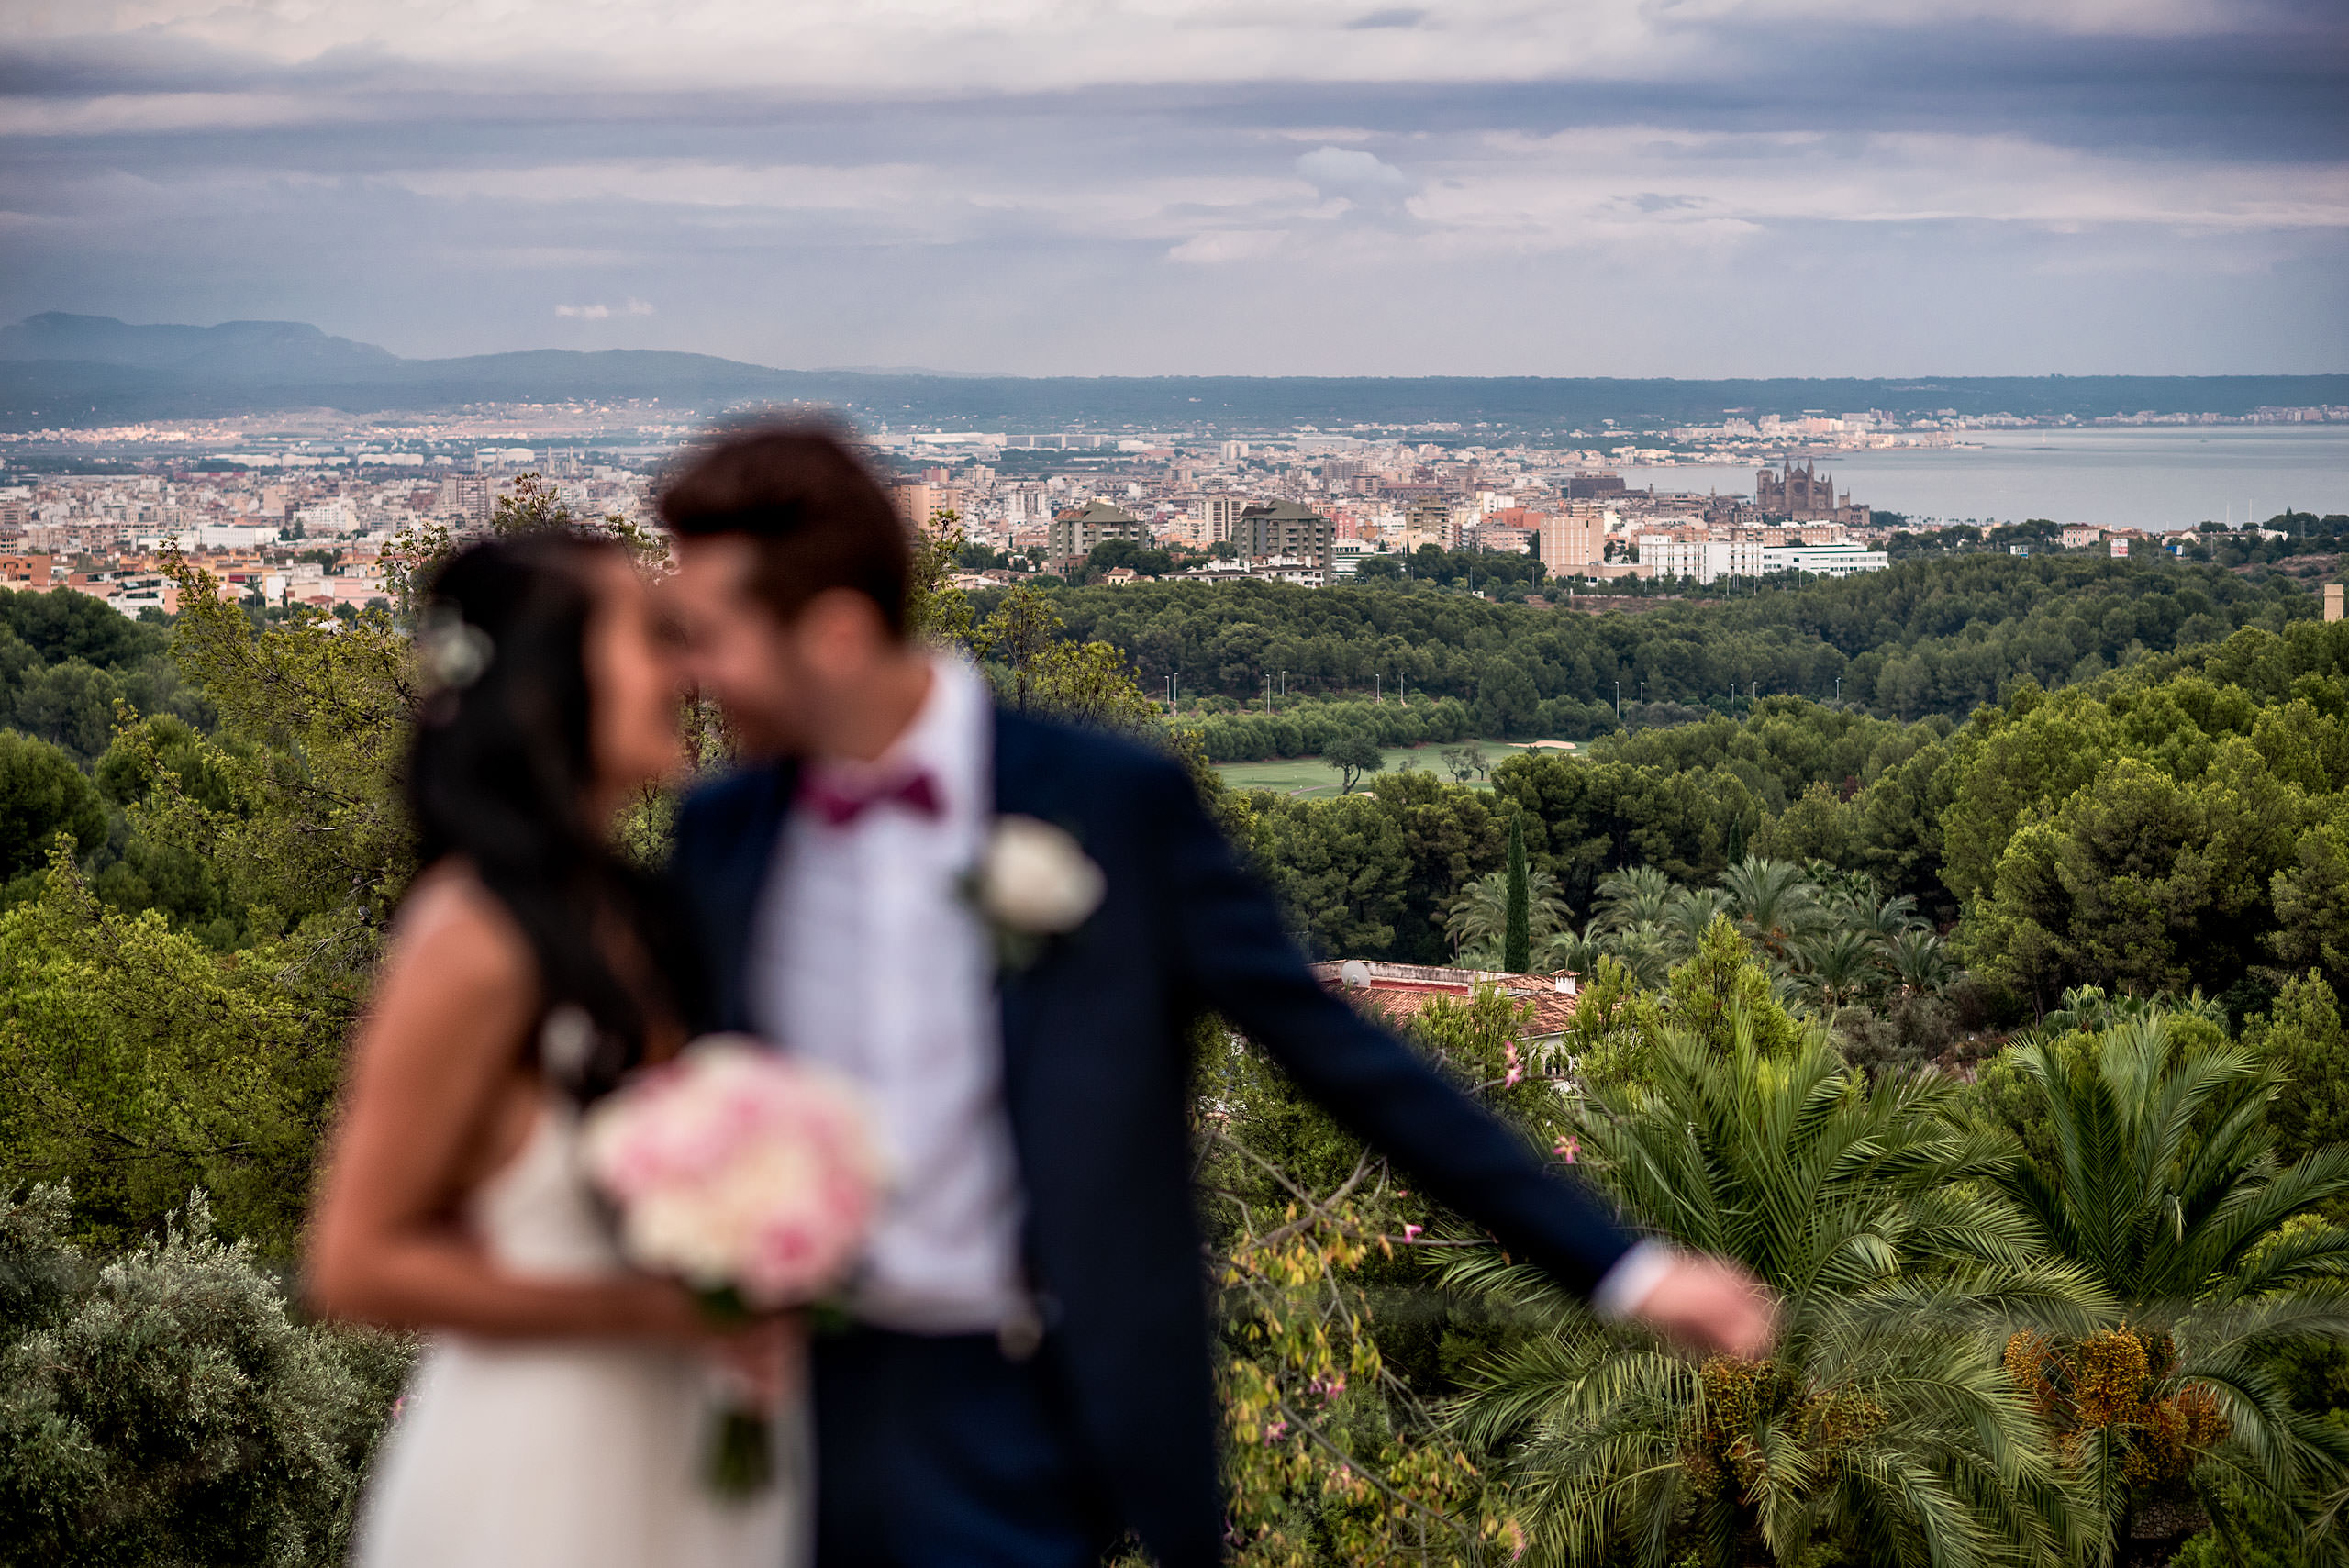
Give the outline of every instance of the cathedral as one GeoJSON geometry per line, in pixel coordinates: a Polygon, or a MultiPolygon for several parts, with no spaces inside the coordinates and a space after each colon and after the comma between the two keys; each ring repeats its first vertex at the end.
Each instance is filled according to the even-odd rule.
{"type": "Polygon", "coordinates": [[[1870,521],[1870,508],[1851,499],[1847,492],[1839,502],[1831,476],[1817,474],[1808,458],[1798,470],[1789,456],[1776,472],[1766,468],[1756,473],[1755,505],[1764,517],[1800,521],[1833,522],[1847,527],[1864,527],[1870,521]]]}

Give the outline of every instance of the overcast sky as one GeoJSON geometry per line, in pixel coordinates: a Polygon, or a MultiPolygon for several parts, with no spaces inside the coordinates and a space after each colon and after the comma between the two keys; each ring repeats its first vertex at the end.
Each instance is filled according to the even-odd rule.
{"type": "Polygon", "coordinates": [[[0,320],[53,308],[152,321],[294,318],[416,356],[543,347],[690,349],[785,366],[910,366],[1009,373],[1665,375],[2344,372],[2349,357],[2349,0],[1447,0],[1422,7],[1351,0],[0,0],[0,320]]]}

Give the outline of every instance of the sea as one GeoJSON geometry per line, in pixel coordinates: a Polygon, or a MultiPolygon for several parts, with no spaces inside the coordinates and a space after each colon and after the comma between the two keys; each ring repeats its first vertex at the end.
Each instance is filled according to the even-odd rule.
{"type": "MultiPolygon", "coordinates": [[[[1816,465],[1861,503],[1923,521],[1990,525],[2037,517],[2110,528],[2186,528],[2205,522],[2266,521],[2287,510],[2349,514],[2349,425],[2208,427],[2135,427],[1963,432],[1959,447],[1820,452],[1816,465]]],[[[1672,491],[1753,495],[1753,466],[1681,465],[1620,468],[1627,484],[1672,491]]]]}

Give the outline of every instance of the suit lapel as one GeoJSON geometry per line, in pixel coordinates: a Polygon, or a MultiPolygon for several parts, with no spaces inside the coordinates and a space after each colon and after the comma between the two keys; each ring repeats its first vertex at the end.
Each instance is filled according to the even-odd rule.
{"type": "MultiPolygon", "coordinates": [[[[1041,744],[1047,732],[1025,717],[999,707],[995,708],[990,764],[993,791],[992,810],[994,817],[1024,816],[1052,821],[1057,815],[1046,748],[1041,744]]],[[[998,977],[1001,1031],[1006,1067],[1007,1100],[1019,1136],[1025,1096],[1015,1088],[1026,1079],[1022,1070],[1034,1053],[1037,1006],[1036,984],[1027,970],[1005,969],[998,977]]]]}
{"type": "Polygon", "coordinates": [[[760,786],[750,795],[737,832],[729,836],[716,862],[700,869],[707,883],[707,898],[716,917],[713,926],[723,954],[724,972],[718,977],[728,1027],[747,1031],[753,1027],[750,991],[751,947],[760,902],[779,849],[785,817],[796,792],[798,771],[796,762],[785,760],[759,770],[760,786]]]}

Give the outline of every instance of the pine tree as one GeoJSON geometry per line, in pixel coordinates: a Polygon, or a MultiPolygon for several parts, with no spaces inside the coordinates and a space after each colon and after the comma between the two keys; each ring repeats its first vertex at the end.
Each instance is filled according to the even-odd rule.
{"type": "Polygon", "coordinates": [[[1504,939],[1503,969],[1509,973],[1528,973],[1531,962],[1531,908],[1530,882],[1520,813],[1511,812],[1507,864],[1507,908],[1504,939]]]}

